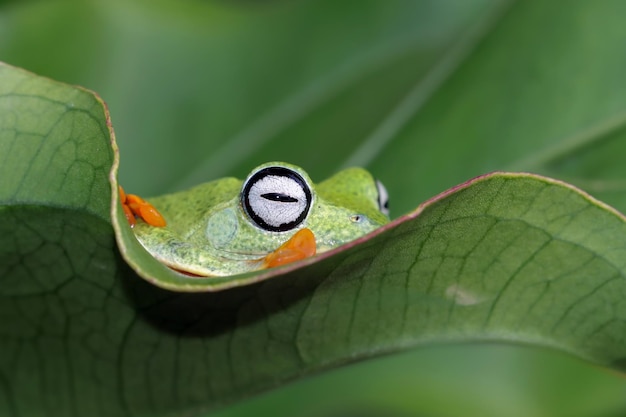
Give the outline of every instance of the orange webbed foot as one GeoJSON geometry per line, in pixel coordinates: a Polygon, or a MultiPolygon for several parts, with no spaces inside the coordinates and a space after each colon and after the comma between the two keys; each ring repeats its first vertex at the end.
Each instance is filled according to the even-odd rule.
{"type": "Polygon", "coordinates": [[[156,227],[162,227],[166,226],[166,222],[163,217],[153,205],[147,202],[137,195],[131,194],[126,194],[121,186],[119,186],[120,199],[125,215],[131,227],[134,227],[135,223],[136,223],[135,216],[140,217],[145,222],[156,227]]]}
{"type": "Polygon", "coordinates": [[[295,234],[286,242],[273,252],[267,255],[263,261],[263,267],[268,268],[280,266],[313,256],[316,252],[316,246],[315,237],[310,229],[305,228],[300,230],[295,234]]]}

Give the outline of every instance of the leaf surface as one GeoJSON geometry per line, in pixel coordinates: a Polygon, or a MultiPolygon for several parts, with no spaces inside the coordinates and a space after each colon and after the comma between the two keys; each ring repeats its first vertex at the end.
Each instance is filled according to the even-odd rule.
{"type": "MultiPolygon", "coordinates": [[[[521,342],[561,349],[601,364],[622,368],[626,354],[625,258],[626,224],[619,213],[565,183],[529,174],[496,173],[480,177],[452,189],[357,242],[291,268],[234,278],[243,282],[263,281],[221,292],[171,293],[136,277],[114,250],[112,225],[83,205],[61,207],[43,190],[38,201],[17,205],[6,199],[2,211],[2,258],[7,260],[1,287],[2,351],[3,410],[24,415],[63,409],[81,415],[138,415],[210,409],[302,376],[352,361],[435,342],[493,340],[521,342]]],[[[102,151],[92,143],[107,144],[106,155],[114,155],[105,109],[95,96],[3,65],[4,79],[16,80],[3,96],[12,108],[33,105],[15,86],[39,86],[43,92],[56,88],[66,89],[89,103],[89,123],[67,123],[81,128],[59,136],[72,143],[89,143],[75,148],[102,151]]],[[[20,115],[45,114],[59,106],[59,100],[37,100],[31,112],[20,111],[12,121],[17,128],[3,130],[3,143],[25,139],[20,115]]],[[[51,139],[59,121],[86,114],[67,104],[51,118],[38,117],[43,144],[51,139]]],[[[187,279],[188,291],[206,291],[213,280],[187,279]]],[[[123,220],[118,226],[123,241],[134,242],[123,220]]],[[[66,170],[60,170],[70,190],[82,190],[82,178],[72,187],[66,170]]],[[[76,160],[91,160],[88,153],[65,160],[71,168],[76,160]]],[[[118,204],[112,206],[119,221],[118,204]]]]}
{"type": "MultiPolygon", "coordinates": [[[[278,158],[303,165],[317,182],[348,162],[367,165],[389,188],[395,215],[412,212],[374,235],[278,276],[252,274],[229,282],[211,281],[210,287],[265,281],[216,293],[183,294],[162,290],[138,278],[117,253],[109,213],[112,200],[123,253],[146,277],[169,274],[137,245],[117,210],[115,184],[107,182],[115,155],[102,102],[87,92],[4,67],[0,81],[0,319],[0,415],[153,415],[203,412],[306,375],[360,359],[434,343],[491,340],[550,346],[620,369],[624,368],[624,239],[622,215],[565,184],[534,175],[496,174],[479,178],[431,200],[412,213],[416,204],[466,179],[494,169],[527,170],[568,180],[624,211],[624,199],[624,71],[621,1],[571,3],[464,1],[436,2],[364,2],[356,13],[337,2],[302,2],[289,6],[278,1],[259,8],[196,5],[173,16],[162,7],[145,9],[114,1],[104,9],[92,4],[2,9],[0,48],[13,62],[106,92],[121,137],[123,182],[130,192],[156,193],[227,174],[245,175],[255,164],[278,158]]],[[[204,281],[167,283],[193,291],[209,289],[204,281]]]]}

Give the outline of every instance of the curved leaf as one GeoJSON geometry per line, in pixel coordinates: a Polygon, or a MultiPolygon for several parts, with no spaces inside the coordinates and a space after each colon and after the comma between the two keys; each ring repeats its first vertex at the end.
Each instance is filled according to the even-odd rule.
{"type": "MultiPolygon", "coordinates": [[[[56,207],[46,198],[31,206],[5,205],[2,211],[2,259],[20,259],[23,273],[11,268],[3,276],[0,307],[1,327],[3,409],[12,414],[32,414],[50,410],[86,415],[139,415],[175,412],[200,412],[305,375],[346,362],[440,341],[496,340],[521,342],[556,347],[599,363],[622,367],[626,356],[626,290],[625,269],[626,223],[619,213],[570,186],[557,181],[528,174],[495,173],[469,181],[423,204],[420,208],[352,244],[303,263],[279,270],[243,277],[249,280],[273,279],[217,293],[171,293],[139,279],[123,265],[112,250],[112,226],[82,206],[56,207]]],[[[92,119],[103,123],[75,123],[92,134],[60,134],[73,143],[107,143],[106,111],[93,95],[92,119]]],[[[59,84],[5,66],[8,96],[20,103],[19,86],[39,84],[38,90],[48,91],[59,84]]],[[[44,100],[18,115],[44,114],[60,105],[58,101],[44,100]]],[[[61,117],[34,119],[52,128],[76,110],[67,104],[61,117]]],[[[17,133],[31,130],[3,128],[3,143],[11,144],[17,133]]],[[[88,154],[63,160],[71,168],[77,160],[89,159],[88,154]]],[[[189,283],[200,287],[211,280],[189,279],[189,283]]],[[[119,215],[119,206],[113,197],[115,215],[119,215]]],[[[117,163],[111,161],[112,177],[117,163]]]]}
{"type": "Polygon", "coordinates": [[[109,209],[111,197],[108,177],[113,158],[108,122],[103,116],[103,102],[93,94],[84,90],[48,80],[0,63],[0,135],[0,176],[3,180],[0,186],[0,202],[3,206],[32,205],[46,205],[88,212],[106,221],[110,219],[109,209]]]}
{"type": "Polygon", "coordinates": [[[101,249],[103,233],[109,237],[106,247],[110,252],[112,241],[110,231],[103,232],[102,223],[110,223],[110,186],[108,176],[113,157],[110,135],[101,100],[88,91],[48,80],[0,63],[0,191],[0,284],[3,294],[24,294],[32,292],[51,290],[60,286],[94,260],[92,256],[101,249]]]}
{"type": "MultiPolygon", "coordinates": [[[[190,165],[209,175],[242,174],[257,163],[280,158],[304,165],[317,178],[331,173],[346,160],[368,161],[358,149],[380,149],[368,165],[389,187],[396,215],[461,180],[494,169],[531,170],[570,180],[624,210],[623,117],[626,108],[621,80],[625,71],[621,1],[571,3],[464,1],[439,2],[363,2],[357,10],[333,1],[267,2],[263,6],[196,4],[172,16],[173,5],[141,6],[114,1],[105,8],[94,4],[52,3],[0,8],[0,46],[4,59],[103,91],[112,104],[124,152],[124,184],[133,192],[159,191],[187,181],[190,165]]],[[[170,294],[138,280],[113,251],[113,235],[107,219],[110,192],[90,193],[89,176],[77,175],[69,188],[60,187],[54,172],[91,172],[60,151],[67,165],[34,178],[29,204],[60,203],[57,209],[15,206],[1,209],[1,268],[0,318],[0,410],[5,414],[40,414],[119,415],[177,413],[207,409],[335,363],[440,340],[500,339],[552,345],[604,363],[623,358],[620,279],[607,277],[620,268],[612,264],[605,226],[622,224],[620,218],[585,196],[538,177],[529,182],[572,198],[563,217],[531,216],[529,224],[521,212],[504,222],[485,215],[466,229],[502,237],[521,257],[526,239],[538,250],[513,276],[498,262],[483,267],[482,273],[502,272],[495,281],[503,291],[486,301],[475,297],[499,290],[475,281],[481,267],[448,251],[441,272],[433,259],[416,263],[412,269],[437,279],[420,291],[377,296],[376,275],[348,265],[363,267],[369,246],[357,246],[286,277],[218,294],[170,294]],[[426,327],[382,342],[385,333],[397,331],[398,301],[426,327]],[[337,342],[315,332],[332,330],[332,316],[346,329],[351,321],[366,330],[340,333],[337,342]],[[592,230],[581,231],[585,213],[595,213],[592,230]],[[542,267],[533,282],[531,267],[542,267]],[[323,280],[315,274],[335,271],[323,280]],[[449,284],[456,272],[461,282],[449,284]],[[567,235],[579,229],[580,239],[567,235]],[[369,314],[375,322],[360,321],[369,314]]],[[[470,211],[483,201],[462,199],[493,179],[483,179],[427,207],[417,219],[397,221],[405,225],[436,226],[420,223],[440,206],[464,200],[470,211]]],[[[463,219],[436,229],[469,245],[473,235],[459,234],[463,219]]],[[[1,138],[11,138],[14,110],[2,108],[1,138]]],[[[409,249],[394,244],[391,229],[374,238],[399,251],[409,249]]],[[[391,289],[403,274],[385,274],[391,289]]],[[[13,170],[20,159],[1,152],[13,170]]],[[[516,202],[544,201],[551,199],[523,197],[516,202]]],[[[99,130],[107,132],[102,114],[99,130]]],[[[486,252],[482,239],[475,247],[486,252]]],[[[15,203],[12,192],[2,196],[15,203]]],[[[617,239],[615,253],[624,245],[617,239]]]]}
{"type": "MultiPolygon", "coordinates": [[[[138,321],[127,335],[128,356],[123,375],[124,382],[138,388],[146,379],[146,373],[157,375],[165,362],[186,376],[184,390],[176,390],[182,381],[160,382],[134,394],[128,405],[139,413],[147,403],[157,402],[159,410],[182,397],[187,404],[230,400],[309,373],[359,359],[436,342],[494,340],[550,346],[601,363],[623,369],[626,357],[626,260],[622,254],[626,243],[626,221],[619,213],[566,184],[533,175],[498,173],[474,179],[422,205],[418,210],[357,241],[302,264],[278,270],[232,278],[244,282],[271,279],[257,284],[218,293],[169,294],[147,286],[135,292],[143,317],[159,331],[138,321]],[[158,339],[149,354],[132,346],[150,346],[158,339]],[[192,359],[202,357],[201,365],[192,359]]],[[[185,290],[193,291],[212,289],[209,280],[188,278],[185,290]]]]}

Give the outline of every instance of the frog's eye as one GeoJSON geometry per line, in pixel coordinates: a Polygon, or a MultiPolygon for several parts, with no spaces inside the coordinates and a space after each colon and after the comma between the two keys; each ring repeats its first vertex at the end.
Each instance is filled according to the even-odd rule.
{"type": "Polygon", "coordinates": [[[389,198],[388,193],[386,189],[380,180],[376,180],[376,185],[378,192],[378,206],[380,211],[384,214],[388,216],[389,214],[389,198]]]}
{"type": "Polygon", "coordinates": [[[310,209],[312,197],[311,191],[307,183],[296,171],[283,167],[266,167],[252,174],[244,184],[241,197],[245,212],[255,224],[264,230],[282,232],[292,230],[304,221],[310,209]]]}

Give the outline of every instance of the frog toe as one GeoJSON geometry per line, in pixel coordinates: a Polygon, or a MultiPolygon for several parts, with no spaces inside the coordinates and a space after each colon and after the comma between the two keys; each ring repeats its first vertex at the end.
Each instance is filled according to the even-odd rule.
{"type": "Polygon", "coordinates": [[[270,268],[280,266],[313,256],[316,252],[316,246],[315,237],[312,231],[307,228],[303,228],[295,234],[286,242],[273,252],[269,254],[263,259],[263,268],[270,268]]]}
{"type": "Polygon", "coordinates": [[[126,194],[121,186],[119,186],[120,200],[127,219],[131,227],[134,227],[135,223],[135,217],[138,217],[148,224],[155,227],[162,227],[166,226],[166,222],[164,218],[154,206],[137,195],[131,194],[126,194]]]}

